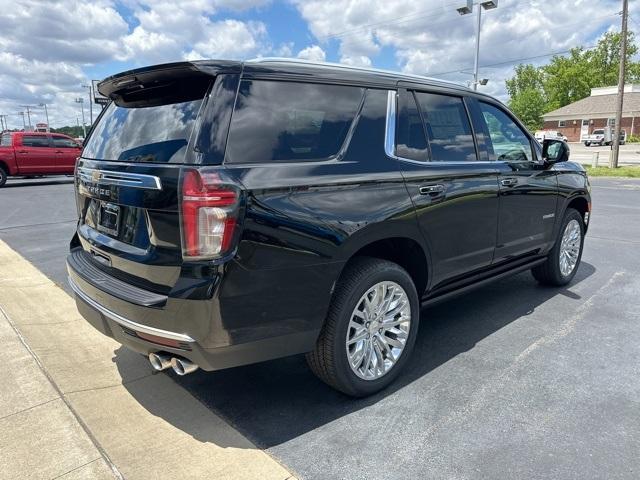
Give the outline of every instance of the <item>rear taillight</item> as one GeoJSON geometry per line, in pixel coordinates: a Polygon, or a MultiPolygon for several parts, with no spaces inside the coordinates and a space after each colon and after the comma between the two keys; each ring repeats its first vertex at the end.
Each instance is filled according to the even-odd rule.
{"type": "Polygon", "coordinates": [[[230,186],[223,184],[217,172],[203,172],[196,170],[186,170],[182,177],[181,200],[182,231],[183,239],[183,256],[194,258],[213,258],[220,257],[229,252],[232,246],[236,225],[236,216],[239,197],[237,190],[230,186]]]}

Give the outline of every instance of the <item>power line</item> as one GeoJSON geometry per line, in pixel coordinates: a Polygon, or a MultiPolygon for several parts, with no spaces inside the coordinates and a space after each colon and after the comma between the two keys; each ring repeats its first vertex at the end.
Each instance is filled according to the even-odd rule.
{"type": "MultiPolygon", "coordinates": [[[[498,66],[511,64],[523,61],[536,59],[539,58],[543,58],[555,55],[559,55],[569,53],[575,48],[579,47],[573,47],[572,49],[560,51],[553,52],[529,57],[523,57],[506,61],[489,64],[481,65],[480,68],[488,68],[498,66]]],[[[428,76],[441,76],[449,74],[456,73],[464,72],[465,68],[439,73],[431,74],[430,72],[428,76]]],[[[585,51],[596,47],[596,45],[591,45],[593,46],[584,47],[585,51]]]]}

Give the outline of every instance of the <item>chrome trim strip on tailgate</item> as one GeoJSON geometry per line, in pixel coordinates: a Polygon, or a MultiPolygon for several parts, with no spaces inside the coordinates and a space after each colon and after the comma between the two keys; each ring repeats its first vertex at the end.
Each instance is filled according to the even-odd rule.
{"type": "Polygon", "coordinates": [[[187,335],[155,328],[134,322],[106,308],[91,298],[68,276],[68,282],[74,292],[84,301],[104,315],[111,319],[122,326],[130,329],[136,331],[182,342],[187,342],[192,343],[196,340],[187,335]]]}
{"type": "Polygon", "coordinates": [[[126,186],[135,188],[139,188],[155,190],[162,190],[162,185],[159,177],[151,175],[126,172],[119,172],[96,169],[85,167],[79,167],[77,170],[78,177],[84,182],[94,183],[108,185],[126,186]]]}

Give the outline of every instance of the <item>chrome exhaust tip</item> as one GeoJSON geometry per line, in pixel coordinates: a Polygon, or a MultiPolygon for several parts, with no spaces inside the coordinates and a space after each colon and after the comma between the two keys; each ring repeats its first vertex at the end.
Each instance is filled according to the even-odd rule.
{"type": "Polygon", "coordinates": [[[186,375],[195,371],[199,368],[198,365],[186,359],[177,357],[173,357],[171,360],[171,366],[176,374],[180,376],[186,375]]]}
{"type": "Polygon", "coordinates": [[[163,353],[156,352],[148,353],[148,358],[151,365],[153,369],[157,371],[161,371],[166,369],[172,366],[171,360],[171,356],[167,354],[163,353]]]}

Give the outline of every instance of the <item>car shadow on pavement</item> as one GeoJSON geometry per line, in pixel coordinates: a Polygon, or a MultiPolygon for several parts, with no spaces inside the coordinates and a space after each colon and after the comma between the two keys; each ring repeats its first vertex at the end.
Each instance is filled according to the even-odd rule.
{"type": "MultiPolygon", "coordinates": [[[[528,272],[500,281],[440,304],[423,309],[419,333],[411,359],[406,365],[405,371],[390,387],[375,395],[364,399],[353,399],[338,392],[325,385],[310,372],[302,355],[214,372],[199,371],[181,378],[170,371],[169,375],[204,404],[241,432],[260,448],[274,447],[363,408],[373,405],[389,395],[402,393],[402,388],[417,380],[428,381],[428,373],[464,352],[471,350],[481,340],[517,320],[529,315],[539,306],[551,298],[562,295],[578,305],[583,299],[570,289],[595,273],[596,268],[584,261],[569,288],[552,288],[539,286],[528,272]]],[[[133,388],[129,391],[147,409],[160,417],[164,412],[155,411],[154,402],[147,401],[154,396],[142,395],[133,388]]],[[[198,439],[198,432],[186,432],[198,439]]],[[[171,417],[164,420],[174,423],[171,417]]],[[[185,424],[176,424],[180,429],[185,424]]]]}

